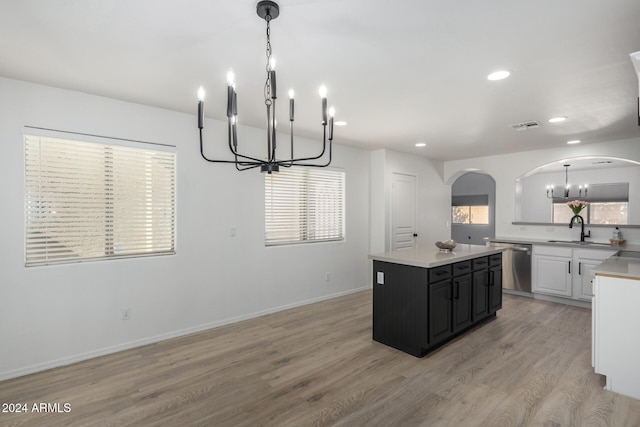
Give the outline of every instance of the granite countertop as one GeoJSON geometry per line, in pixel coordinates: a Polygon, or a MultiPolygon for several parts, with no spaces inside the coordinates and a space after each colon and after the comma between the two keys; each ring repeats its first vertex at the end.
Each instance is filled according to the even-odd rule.
{"type": "Polygon", "coordinates": [[[480,245],[459,244],[451,253],[442,253],[437,247],[425,248],[417,248],[401,250],[369,255],[369,259],[405,265],[427,268],[431,268],[466,260],[503,252],[505,248],[499,248],[480,245]]]}

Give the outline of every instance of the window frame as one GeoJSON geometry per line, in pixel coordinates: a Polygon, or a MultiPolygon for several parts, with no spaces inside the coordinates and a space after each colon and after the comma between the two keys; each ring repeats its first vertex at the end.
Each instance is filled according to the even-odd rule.
{"type": "Polygon", "coordinates": [[[489,215],[489,205],[458,205],[456,206],[452,206],[451,223],[454,225],[469,225],[474,226],[472,225],[484,226],[489,225],[489,220],[487,219],[487,222],[471,222],[472,214],[471,212],[472,208],[477,207],[486,208],[486,215],[488,219],[489,215]],[[455,222],[454,219],[453,210],[457,208],[464,208],[468,213],[468,222],[455,222]]]}
{"type": "MultiPolygon", "coordinates": [[[[274,247],[301,244],[340,242],[346,240],[346,172],[340,168],[327,168],[295,167],[281,168],[279,172],[271,174],[265,174],[264,181],[264,237],[265,247],[274,247]],[[327,237],[315,237],[319,231],[317,227],[311,231],[314,221],[310,214],[312,210],[311,206],[313,202],[318,203],[318,199],[310,200],[311,195],[310,185],[325,182],[328,175],[334,175],[337,181],[328,183],[338,187],[339,195],[328,198],[330,203],[337,203],[338,212],[330,212],[329,214],[337,217],[328,220],[339,223],[334,228],[328,227],[331,235],[327,237]],[[281,200],[274,203],[273,192],[273,181],[288,175],[298,175],[287,177],[287,181],[279,183],[283,186],[277,188],[281,191],[285,188],[295,184],[293,180],[303,180],[299,185],[297,196],[303,193],[307,196],[301,199],[296,199],[293,207],[284,207],[274,213],[272,209],[274,204],[292,202],[288,200],[281,200]],[[289,224],[279,230],[277,225],[273,225],[279,216],[282,222],[282,211],[297,208],[299,211],[298,215],[292,215],[298,219],[288,218],[289,224]],[[282,237],[288,233],[289,237],[282,237]]],[[[327,220],[326,216],[320,219],[327,220]]]]}
{"type": "MultiPolygon", "coordinates": [[[[629,213],[628,215],[629,204],[628,200],[592,200],[583,210],[580,214],[585,220],[585,225],[612,225],[610,226],[629,225],[629,213]],[[593,203],[622,203],[626,204],[627,214],[627,222],[623,223],[592,223],[591,218],[592,214],[591,207],[593,203]]],[[[560,208],[570,210],[567,205],[565,201],[560,202],[556,202],[552,201],[551,206],[551,213],[552,223],[562,224],[563,222],[556,221],[556,207],[560,208]]],[[[568,214],[568,216],[573,217],[573,213],[568,214]]]]}
{"type": "Polygon", "coordinates": [[[175,146],[25,126],[22,133],[24,162],[24,266],[29,267],[116,259],[171,255],[176,254],[177,194],[177,151],[175,146]],[[61,179],[68,179],[78,164],[85,170],[91,170],[92,174],[79,184],[61,184],[44,195],[42,191],[54,181],[41,175],[45,168],[51,173],[60,174],[61,179]],[[69,194],[79,198],[95,196],[95,206],[103,214],[93,218],[95,211],[87,207],[86,198],[81,201],[63,202],[69,194]],[[80,162],[72,163],[71,156],[85,160],[83,151],[89,151],[98,169],[80,162]],[[43,150],[58,150],[68,142],[69,158],[56,154],[43,156],[43,150]],[[65,207],[61,213],[44,206],[47,199],[65,207]],[[55,230],[50,234],[40,237],[33,235],[42,231],[43,226],[55,230]],[[117,162],[108,168],[109,157],[108,153],[115,153],[117,162]],[[68,255],[64,255],[54,249],[57,240],[59,247],[63,247],[68,255]],[[55,158],[64,160],[57,165],[45,164],[55,158]],[[102,176],[98,171],[101,164],[104,169],[102,176]],[[116,193],[109,193],[107,188],[116,189],[116,193]],[[112,240],[114,235],[120,235],[120,240],[112,240]],[[69,222],[64,226],[59,225],[61,220],[69,222]],[[140,173],[138,168],[143,166],[145,173],[140,173]],[[40,175],[35,177],[34,166],[40,175]],[[149,185],[158,189],[150,191],[149,185]]]}
{"type": "Polygon", "coordinates": [[[468,195],[451,195],[451,210],[450,212],[451,224],[459,226],[463,225],[466,226],[470,225],[484,226],[490,225],[491,221],[491,216],[489,198],[489,194],[472,194],[468,195]],[[471,222],[472,212],[471,213],[473,207],[482,207],[486,208],[487,223],[471,222]],[[468,222],[454,222],[454,210],[456,209],[464,208],[468,216],[468,222]]]}

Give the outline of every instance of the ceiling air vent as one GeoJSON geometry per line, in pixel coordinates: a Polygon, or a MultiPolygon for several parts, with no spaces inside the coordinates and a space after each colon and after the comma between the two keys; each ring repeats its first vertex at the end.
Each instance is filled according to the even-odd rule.
{"type": "Polygon", "coordinates": [[[518,131],[521,131],[531,129],[539,128],[541,125],[539,122],[535,121],[528,121],[526,122],[507,125],[510,127],[518,131]]]}

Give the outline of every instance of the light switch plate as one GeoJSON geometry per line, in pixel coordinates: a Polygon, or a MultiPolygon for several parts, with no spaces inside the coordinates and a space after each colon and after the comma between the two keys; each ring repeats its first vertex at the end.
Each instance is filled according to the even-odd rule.
{"type": "Polygon", "coordinates": [[[384,284],[384,272],[377,272],[377,284],[382,285],[384,284]]]}

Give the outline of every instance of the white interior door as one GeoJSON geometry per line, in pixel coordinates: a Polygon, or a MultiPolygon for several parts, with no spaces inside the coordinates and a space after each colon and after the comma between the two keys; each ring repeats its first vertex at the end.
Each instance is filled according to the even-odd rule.
{"type": "Polygon", "coordinates": [[[391,221],[392,243],[392,250],[397,250],[413,248],[416,246],[416,177],[412,175],[393,173],[392,190],[392,204],[391,221]]]}

